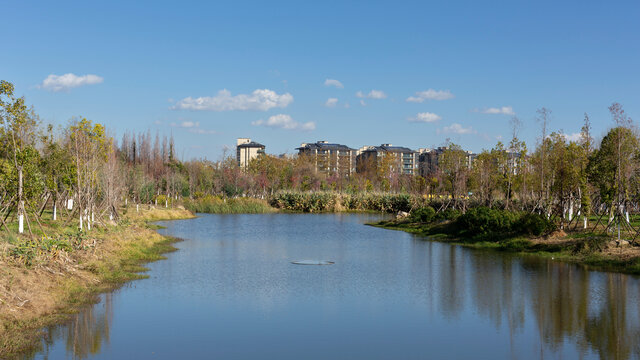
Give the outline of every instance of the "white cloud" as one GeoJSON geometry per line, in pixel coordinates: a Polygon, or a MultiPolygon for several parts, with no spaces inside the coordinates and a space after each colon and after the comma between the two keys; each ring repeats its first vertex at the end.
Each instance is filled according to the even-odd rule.
{"type": "Polygon", "coordinates": [[[196,128],[200,126],[199,122],[187,121],[182,121],[180,124],[173,122],[170,124],[172,127],[191,128],[196,128]]]}
{"type": "Polygon", "coordinates": [[[415,117],[409,118],[410,123],[411,122],[422,122],[426,123],[437,122],[435,121],[441,120],[441,116],[438,115],[434,113],[426,112],[422,112],[424,113],[418,113],[415,117]]]}
{"type": "Polygon", "coordinates": [[[338,99],[336,98],[330,98],[325,102],[325,106],[328,107],[332,108],[336,106],[338,102],[338,99]]]}
{"type": "Polygon", "coordinates": [[[480,110],[476,109],[475,112],[479,112],[485,114],[498,114],[511,115],[515,115],[515,111],[514,113],[512,106],[504,106],[502,107],[497,107],[487,108],[480,110]]]}
{"type": "Polygon", "coordinates": [[[199,127],[199,123],[198,122],[188,121],[183,121],[180,126],[186,128],[199,127]]]}
{"type": "Polygon", "coordinates": [[[315,130],[315,123],[313,122],[300,123],[295,121],[290,115],[282,114],[277,114],[269,117],[267,121],[262,120],[262,119],[252,122],[252,125],[257,126],[263,126],[276,128],[280,128],[288,130],[299,130],[308,131],[315,130]]]}
{"type": "Polygon", "coordinates": [[[443,127],[443,131],[444,133],[463,134],[471,134],[476,132],[470,127],[466,128],[461,125],[457,123],[453,123],[452,125],[443,127]]]}
{"type": "Polygon", "coordinates": [[[225,89],[219,91],[217,95],[213,97],[200,97],[196,98],[188,97],[179,101],[172,109],[191,110],[224,111],[243,110],[266,111],[274,107],[284,108],[293,102],[293,97],[290,93],[278,94],[274,90],[264,89],[258,89],[249,94],[241,94],[232,96],[230,91],[225,89]]]}
{"type": "Polygon", "coordinates": [[[332,86],[338,88],[344,88],[343,84],[339,81],[334,79],[326,79],[324,83],[325,86],[332,86]]]}
{"type": "Polygon", "coordinates": [[[579,142],[582,138],[582,135],[579,131],[578,133],[568,134],[563,134],[563,135],[567,141],[571,142],[571,141],[575,142],[579,142]]]}
{"type": "Polygon", "coordinates": [[[102,83],[104,79],[99,76],[91,74],[83,75],[79,76],[72,73],[66,73],[68,74],[60,75],[51,74],[37,87],[50,91],[56,92],[63,91],[67,91],[73,88],[82,86],[102,83]]]}
{"type": "Polygon", "coordinates": [[[170,123],[170,126],[175,127],[177,127],[187,129],[188,132],[196,134],[217,134],[217,132],[213,130],[208,130],[200,128],[200,123],[187,120],[186,121],[182,121],[179,123],[174,122],[170,123]]]}
{"type": "Polygon", "coordinates": [[[193,128],[188,130],[189,132],[197,134],[217,134],[217,132],[213,130],[208,130],[197,128],[193,128]]]}
{"type": "Polygon", "coordinates": [[[420,91],[415,93],[415,96],[411,96],[405,100],[408,102],[413,102],[422,103],[428,100],[446,100],[454,98],[454,95],[448,90],[439,90],[429,89],[425,91],[420,91]]]}
{"type": "Polygon", "coordinates": [[[366,102],[364,100],[360,100],[361,107],[362,105],[363,107],[366,106],[366,102]]]}
{"type": "Polygon", "coordinates": [[[356,97],[360,98],[379,99],[383,99],[387,97],[387,96],[383,91],[379,90],[372,90],[367,94],[366,95],[361,91],[356,92],[356,97]]]}

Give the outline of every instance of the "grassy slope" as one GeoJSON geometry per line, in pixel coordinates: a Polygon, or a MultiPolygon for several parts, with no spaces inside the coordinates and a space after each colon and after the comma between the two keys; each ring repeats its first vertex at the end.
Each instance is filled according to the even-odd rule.
{"type": "MultiPolygon", "coordinates": [[[[41,344],[41,329],[46,326],[60,322],[86,305],[95,302],[98,294],[118,287],[127,281],[146,277],[142,272],[146,270],[141,264],[165,258],[162,254],[176,249],[170,244],[178,240],[169,237],[161,236],[146,222],[164,219],[181,219],[192,218],[193,214],[186,210],[171,210],[159,209],[136,212],[129,209],[129,214],[124,222],[125,226],[113,226],[93,230],[90,236],[83,240],[87,245],[77,250],[50,253],[37,257],[29,267],[19,262],[6,251],[1,252],[0,263],[0,359],[20,353],[24,354],[38,351],[41,344]]],[[[44,226],[50,236],[63,229],[44,226]]]]}
{"type": "Polygon", "coordinates": [[[394,221],[383,221],[368,225],[394,230],[399,230],[422,236],[428,237],[432,240],[478,249],[483,249],[508,252],[524,255],[533,255],[580,264],[590,269],[597,270],[612,271],[640,275],[640,250],[634,247],[619,248],[611,246],[609,238],[587,233],[577,232],[561,238],[554,237],[540,238],[520,236],[512,237],[505,237],[497,239],[489,237],[477,238],[458,238],[450,235],[446,223],[440,224],[421,224],[404,221],[394,221]]]}

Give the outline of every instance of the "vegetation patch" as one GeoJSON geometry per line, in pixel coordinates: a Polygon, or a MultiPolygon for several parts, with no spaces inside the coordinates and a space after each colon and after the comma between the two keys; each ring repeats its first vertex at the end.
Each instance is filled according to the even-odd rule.
{"type": "Polygon", "coordinates": [[[592,269],[636,274],[640,274],[640,248],[620,246],[608,236],[596,233],[576,231],[567,236],[563,231],[557,231],[554,223],[545,217],[537,214],[513,212],[500,209],[492,209],[479,207],[470,210],[461,215],[454,213],[438,215],[428,208],[417,209],[406,218],[380,222],[369,225],[395,230],[400,230],[426,237],[432,240],[456,244],[477,249],[485,249],[553,258],[553,259],[581,264],[592,269]]]}
{"type": "Polygon", "coordinates": [[[211,195],[191,200],[187,198],[184,202],[184,206],[191,211],[195,212],[217,214],[255,214],[270,213],[276,211],[267,201],[261,199],[245,197],[225,198],[218,196],[212,196],[211,195]]]}

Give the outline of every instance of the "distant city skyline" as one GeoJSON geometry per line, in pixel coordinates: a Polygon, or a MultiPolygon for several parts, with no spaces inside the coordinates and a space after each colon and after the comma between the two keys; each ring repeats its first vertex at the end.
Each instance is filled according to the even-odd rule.
{"type": "Polygon", "coordinates": [[[0,78],[14,83],[17,96],[23,96],[45,123],[66,124],[71,117],[80,115],[107,126],[119,141],[125,131],[173,134],[181,159],[205,157],[217,161],[223,153],[233,154],[237,138],[250,138],[265,145],[269,154],[293,153],[301,143],[323,140],[355,147],[388,143],[414,149],[441,146],[448,139],[475,153],[493,147],[499,139],[507,144],[511,136],[509,120],[516,115],[523,124],[519,134],[532,150],[540,133],[535,117],[538,107],[552,109],[549,131],[562,131],[573,139],[581,128],[585,111],[590,116],[597,139],[613,124],[606,107],[619,101],[633,120],[640,121],[640,40],[640,2],[634,1],[590,2],[562,2],[540,1],[530,3],[461,1],[449,2],[325,2],[307,5],[297,2],[246,2],[210,3],[205,2],[103,3],[56,3],[36,1],[4,3],[0,31],[5,34],[0,61],[0,78]]]}

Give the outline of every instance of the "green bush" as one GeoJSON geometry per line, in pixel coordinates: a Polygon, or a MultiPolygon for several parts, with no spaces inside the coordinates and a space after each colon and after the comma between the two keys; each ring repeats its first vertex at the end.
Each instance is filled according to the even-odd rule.
{"type": "Polygon", "coordinates": [[[448,208],[443,211],[437,213],[434,218],[436,220],[450,220],[454,221],[458,219],[462,214],[461,211],[452,208],[448,208]]]}
{"type": "Polygon", "coordinates": [[[427,223],[432,221],[436,213],[434,209],[430,206],[426,206],[426,207],[419,208],[411,212],[411,220],[416,222],[420,222],[427,223]]]}
{"type": "Polygon", "coordinates": [[[548,219],[544,216],[539,214],[523,213],[514,225],[513,230],[518,233],[539,236],[554,231],[556,227],[553,222],[548,219]]]}
{"type": "Polygon", "coordinates": [[[457,219],[458,226],[468,235],[473,236],[482,235],[503,234],[511,232],[514,224],[518,219],[518,214],[508,211],[483,207],[477,207],[468,211],[457,219]]]}

